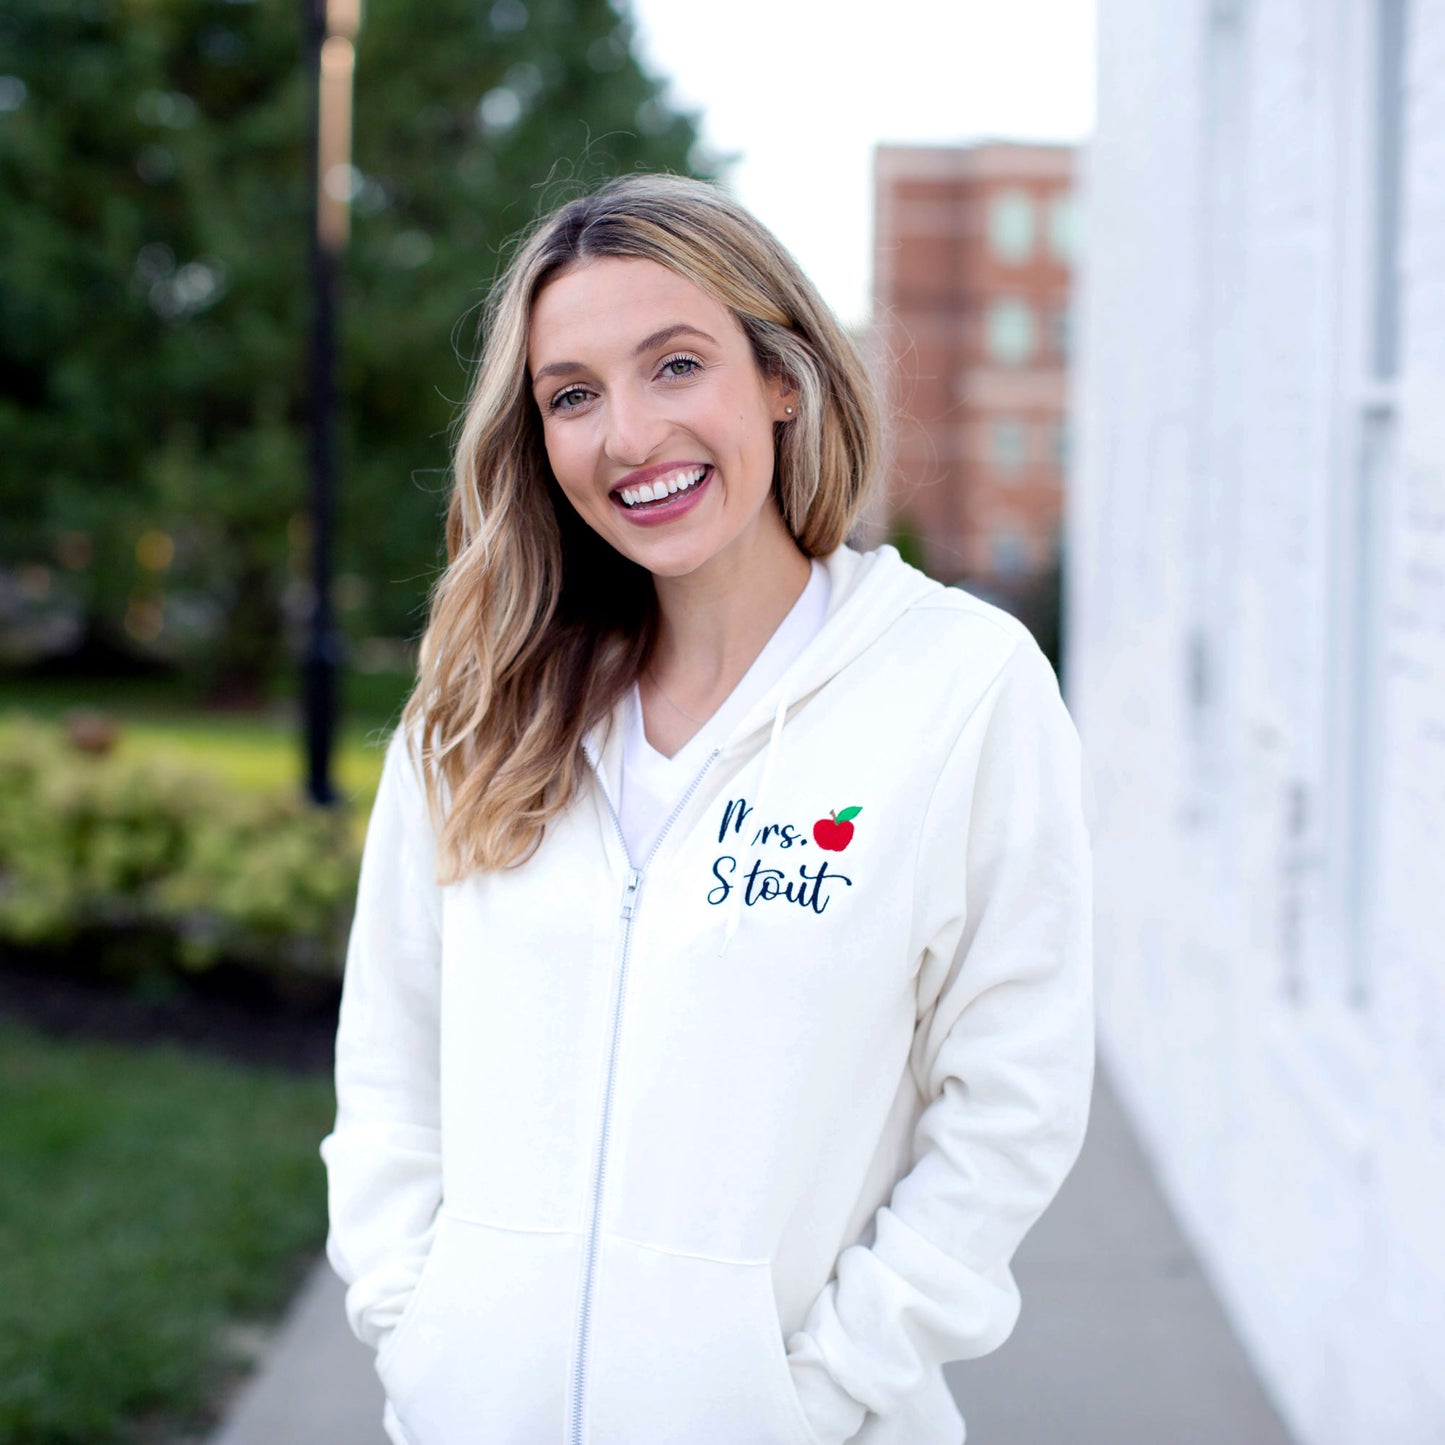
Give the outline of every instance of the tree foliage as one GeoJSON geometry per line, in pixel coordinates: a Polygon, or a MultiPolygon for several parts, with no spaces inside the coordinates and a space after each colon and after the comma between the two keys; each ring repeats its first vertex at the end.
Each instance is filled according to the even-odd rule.
{"type": "MultiPolygon", "coordinates": [[[[260,0],[13,0],[0,11],[0,533],[0,566],[26,562],[34,592],[64,598],[129,640],[205,658],[220,676],[257,682],[282,660],[285,612],[305,609],[311,103],[302,65],[302,7],[260,0]]],[[[634,60],[631,21],[600,0],[391,0],[369,7],[357,49],[352,239],[343,281],[341,617],[353,634],[413,635],[436,562],[450,426],[476,340],[469,316],[498,266],[505,240],[573,185],[635,169],[687,170],[697,162],[696,129],[634,60]]]]}

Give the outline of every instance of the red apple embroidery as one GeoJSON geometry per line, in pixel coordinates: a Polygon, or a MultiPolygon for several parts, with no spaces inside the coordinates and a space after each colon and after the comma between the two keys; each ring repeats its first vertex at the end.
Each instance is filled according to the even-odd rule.
{"type": "Polygon", "coordinates": [[[813,827],[813,837],[818,846],[824,850],[840,852],[847,848],[854,835],[854,827],[851,820],[862,811],[861,806],[850,806],[832,813],[829,818],[818,820],[813,827]]]}

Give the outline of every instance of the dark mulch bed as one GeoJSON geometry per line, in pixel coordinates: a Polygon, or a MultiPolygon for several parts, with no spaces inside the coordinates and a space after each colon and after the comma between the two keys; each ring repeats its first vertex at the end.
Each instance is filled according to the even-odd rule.
{"type": "Polygon", "coordinates": [[[12,1017],[53,1036],[102,1039],[139,1044],[167,1043],[247,1064],[279,1068],[297,1074],[326,1073],[332,1069],[340,982],[317,979],[276,981],[240,968],[217,967],[189,978],[163,973],[123,982],[86,969],[72,957],[25,953],[0,947],[0,1015],[12,1017]]]}

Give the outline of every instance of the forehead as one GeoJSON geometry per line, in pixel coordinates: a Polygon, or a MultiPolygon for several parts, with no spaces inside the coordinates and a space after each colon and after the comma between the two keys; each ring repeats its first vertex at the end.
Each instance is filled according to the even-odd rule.
{"type": "Polygon", "coordinates": [[[604,257],[582,262],[549,281],[537,294],[532,307],[529,329],[528,361],[531,370],[563,358],[580,360],[630,352],[636,342],[665,327],[688,324],[721,340],[744,337],[731,311],[687,278],[649,259],[604,257]]]}

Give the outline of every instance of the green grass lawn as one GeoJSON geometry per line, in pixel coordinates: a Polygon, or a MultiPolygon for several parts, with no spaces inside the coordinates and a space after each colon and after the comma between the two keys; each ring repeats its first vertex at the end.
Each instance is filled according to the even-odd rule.
{"type": "MultiPolygon", "coordinates": [[[[240,1366],[238,1326],[275,1317],[324,1240],[325,1174],[316,1150],[335,1114],[331,1081],[249,1068],[170,1048],[51,1040],[0,1016],[0,1445],[150,1445],[198,1436],[209,1424],[219,1391],[240,1366]]],[[[121,753],[165,752],[247,790],[300,789],[303,777],[302,745],[295,709],[283,701],[263,713],[229,714],[208,710],[172,686],[29,682],[0,686],[0,733],[24,717],[55,721],[72,707],[97,708],[116,720],[121,753]]],[[[404,687],[372,688],[367,707],[350,709],[340,732],[333,776],[361,834],[383,763],[379,738],[404,698],[404,687]]]]}
{"type": "Polygon", "coordinates": [[[0,1019],[0,1441],[8,1445],[84,1445],[163,1440],[208,1424],[207,1405],[237,1361],[227,1343],[237,1323],[269,1318],[282,1306],[325,1233],[324,1173],[316,1148],[333,1120],[334,1100],[329,1079],[297,1077],[230,1064],[167,1048],[52,1040],[0,1019]]]}
{"type": "MultiPolygon", "coordinates": [[[[144,715],[122,720],[122,752],[163,752],[217,774],[227,782],[249,789],[264,790],[303,787],[305,772],[301,741],[294,726],[274,719],[238,719],[185,714],[170,718],[144,715]]],[[[376,729],[352,724],[341,730],[334,758],[333,783],[341,799],[369,810],[380,774],[382,750],[376,729]]]]}
{"type": "MultiPolygon", "coordinates": [[[[252,714],[207,710],[176,686],[146,683],[9,682],[0,692],[0,732],[20,715],[54,721],[74,707],[102,710],[119,725],[121,752],[162,752],[195,764],[234,785],[255,790],[302,788],[305,775],[302,734],[294,705],[283,699],[270,711],[252,714]]],[[[383,735],[399,714],[409,678],[359,679],[343,715],[334,756],[333,782],[340,797],[356,808],[364,826],[381,772],[383,735]]]]}

